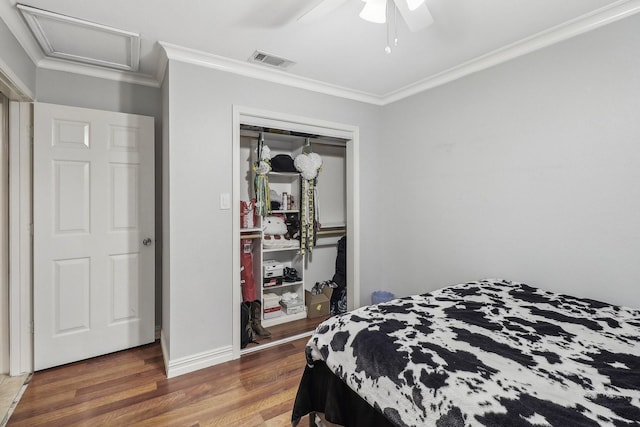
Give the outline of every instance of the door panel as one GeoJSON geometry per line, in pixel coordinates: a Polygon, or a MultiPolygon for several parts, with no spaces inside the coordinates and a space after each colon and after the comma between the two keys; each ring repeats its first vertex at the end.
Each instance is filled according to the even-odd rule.
{"type": "Polygon", "coordinates": [[[54,336],[90,331],[90,312],[91,308],[90,301],[90,258],[78,258],[78,259],[53,260],[53,300],[54,336]]]}
{"type": "Polygon", "coordinates": [[[54,212],[53,210],[55,228],[54,235],[71,234],[90,234],[89,218],[90,208],[90,163],[86,162],[53,160],[54,171],[53,194],[54,212]]]}
{"type": "Polygon", "coordinates": [[[142,245],[142,240],[149,237],[153,243],[154,221],[153,118],[119,113],[37,103],[34,107],[34,342],[35,370],[42,369],[152,342],[155,330],[154,247],[142,245]]]}

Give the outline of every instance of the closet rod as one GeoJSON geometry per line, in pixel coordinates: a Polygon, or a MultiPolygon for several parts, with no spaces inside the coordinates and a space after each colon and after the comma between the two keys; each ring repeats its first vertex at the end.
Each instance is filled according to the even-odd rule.
{"type": "Polygon", "coordinates": [[[282,132],[274,132],[272,128],[269,128],[254,126],[250,129],[243,129],[241,126],[241,134],[244,133],[244,136],[252,136],[257,133],[264,133],[269,135],[285,137],[286,138],[294,138],[298,139],[303,138],[308,138],[314,140],[324,138],[329,138],[322,135],[314,134],[309,134],[300,132],[283,130],[282,132]]]}
{"type": "Polygon", "coordinates": [[[321,229],[315,233],[318,235],[322,235],[339,234],[346,234],[346,227],[333,227],[335,228],[321,229]]]}
{"type": "Polygon", "coordinates": [[[245,130],[241,132],[241,136],[252,139],[259,140],[260,138],[260,134],[263,133],[268,136],[272,136],[279,137],[282,139],[289,139],[294,140],[309,139],[313,141],[314,143],[318,141],[323,141],[321,136],[312,137],[308,137],[292,135],[273,133],[266,131],[249,130],[245,130]]]}
{"type": "Polygon", "coordinates": [[[243,239],[251,239],[260,238],[261,236],[262,235],[258,233],[248,234],[242,234],[242,231],[241,234],[240,238],[243,239]]]}
{"type": "MultiPolygon", "coordinates": [[[[342,235],[346,234],[346,228],[342,227],[339,228],[323,230],[320,230],[315,233],[318,235],[334,235],[332,234],[342,235]]],[[[247,234],[243,234],[241,231],[241,235],[240,238],[243,239],[249,239],[262,238],[261,234],[257,233],[247,234]]]]}
{"type": "Polygon", "coordinates": [[[246,138],[250,138],[254,140],[259,140],[259,133],[264,132],[268,135],[272,135],[276,137],[280,137],[283,139],[288,139],[298,141],[303,138],[307,138],[311,139],[313,144],[320,144],[332,146],[342,147],[346,147],[346,140],[338,138],[328,137],[320,135],[312,136],[304,137],[306,136],[291,135],[287,134],[271,133],[263,128],[259,128],[263,130],[245,129],[241,129],[241,136],[246,138]]]}

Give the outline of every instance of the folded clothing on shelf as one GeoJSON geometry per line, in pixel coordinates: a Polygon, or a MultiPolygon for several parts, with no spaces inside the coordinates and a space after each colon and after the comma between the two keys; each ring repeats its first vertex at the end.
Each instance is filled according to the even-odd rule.
{"type": "Polygon", "coordinates": [[[302,303],[302,298],[295,292],[286,292],[281,295],[280,299],[282,303],[285,303],[293,305],[297,302],[302,303]]]}
{"type": "Polygon", "coordinates": [[[271,248],[292,248],[299,247],[300,243],[297,239],[286,238],[285,235],[264,235],[263,240],[263,247],[268,249],[271,248]]]}
{"type": "Polygon", "coordinates": [[[294,314],[306,311],[305,310],[305,306],[301,297],[297,293],[293,292],[284,292],[281,297],[280,304],[286,314],[294,314]]]}

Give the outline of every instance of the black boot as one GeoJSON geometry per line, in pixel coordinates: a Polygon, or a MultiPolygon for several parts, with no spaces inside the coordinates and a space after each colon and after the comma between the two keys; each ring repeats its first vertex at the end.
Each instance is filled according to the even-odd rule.
{"type": "Polygon", "coordinates": [[[268,330],[262,327],[261,322],[261,316],[262,312],[261,307],[261,303],[259,300],[251,301],[251,326],[255,333],[259,336],[263,338],[270,338],[271,334],[268,330]]]}
{"type": "Polygon", "coordinates": [[[249,343],[253,343],[258,344],[254,337],[254,332],[252,326],[251,318],[252,314],[251,308],[252,304],[251,302],[241,302],[241,329],[240,333],[241,339],[241,349],[244,349],[249,343]]]}

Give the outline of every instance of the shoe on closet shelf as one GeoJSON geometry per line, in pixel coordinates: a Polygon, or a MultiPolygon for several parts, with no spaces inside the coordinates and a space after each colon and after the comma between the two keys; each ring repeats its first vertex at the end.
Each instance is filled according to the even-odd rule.
{"type": "Polygon", "coordinates": [[[302,278],[298,276],[298,272],[295,268],[285,267],[284,266],[283,279],[286,282],[295,282],[302,281],[302,278]]]}

